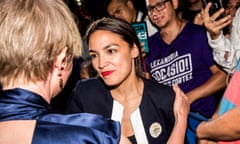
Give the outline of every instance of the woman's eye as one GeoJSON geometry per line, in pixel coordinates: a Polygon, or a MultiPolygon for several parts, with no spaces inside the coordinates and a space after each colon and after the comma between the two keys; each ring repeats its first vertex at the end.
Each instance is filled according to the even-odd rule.
{"type": "Polygon", "coordinates": [[[93,59],[97,57],[97,55],[95,54],[90,54],[91,59],[93,59]]]}
{"type": "Polygon", "coordinates": [[[109,49],[108,52],[109,54],[113,54],[117,52],[115,49],[109,49]]]}

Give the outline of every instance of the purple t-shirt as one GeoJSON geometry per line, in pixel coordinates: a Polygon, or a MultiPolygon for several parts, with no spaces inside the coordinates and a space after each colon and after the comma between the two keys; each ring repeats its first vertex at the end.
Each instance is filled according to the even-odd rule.
{"type": "MultiPolygon", "coordinates": [[[[179,85],[184,92],[188,92],[197,87],[201,85],[209,79],[212,75],[210,67],[214,65],[213,57],[211,49],[208,44],[206,33],[205,29],[201,26],[195,25],[188,22],[185,26],[181,32],[176,38],[170,45],[165,43],[162,39],[159,32],[155,34],[149,39],[150,47],[150,51],[149,56],[145,58],[148,72],[150,72],[153,79],[160,83],[171,86],[175,83],[179,85]]],[[[192,103],[191,107],[191,111],[195,111],[200,113],[208,117],[212,115],[216,108],[216,104],[214,96],[207,96],[209,97],[202,98],[192,103]]]]}

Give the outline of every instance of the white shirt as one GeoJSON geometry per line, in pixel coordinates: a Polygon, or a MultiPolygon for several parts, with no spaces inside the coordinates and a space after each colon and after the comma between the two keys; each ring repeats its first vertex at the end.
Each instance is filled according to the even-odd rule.
{"type": "MultiPolygon", "coordinates": [[[[146,134],[143,123],[140,112],[139,108],[131,114],[130,119],[133,129],[136,140],[138,144],[148,144],[148,142],[146,134]]],[[[124,109],[123,105],[122,105],[118,102],[114,100],[113,102],[113,106],[111,119],[117,121],[119,121],[121,124],[121,121],[123,117],[123,113],[124,109]]]]}
{"type": "Polygon", "coordinates": [[[212,40],[209,33],[207,33],[209,44],[213,49],[214,60],[220,65],[222,66],[224,70],[230,73],[233,73],[237,65],[238,60],[240,57],[240,8],[239,8],[236,13],[233,19],[232,24],[232,28],[231,32],[230,39],[224,37],[223,32],[217,39],[213,40],[212,40]],[[228,54],[228,58],[229,59],[225,60],[224,55],[226,51],[230,54],[228,54]]]}

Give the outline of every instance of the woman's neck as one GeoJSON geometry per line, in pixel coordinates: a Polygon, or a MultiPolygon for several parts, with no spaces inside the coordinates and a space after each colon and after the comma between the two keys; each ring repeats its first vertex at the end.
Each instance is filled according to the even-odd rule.
{"type": "Polygon", "coordinates": [[[126,103],[127,102],[132,99],[135,99],[142,96],[144,84],[143,85],[143,80],[141,78],[137,78],[137,76],[135,79],[131,79],[130,81],[130,79],[122,83],[117,87],[112,89],[111,92],[112,95],[114,99],[122,104],[126,103]]]}
{"type": "Polygon", "coordinates": [[[25,84],[24,83],[18,84],[14,83],[16,84],[9,86],[11,85],[5,86],[4,85],[3,90],[13,89],[18,88],[24,89],[30,91],[39,95],[49,103],[50,103],[51,99],[51,96],[49,88],[45,85],[47,84],[43,82],[29,82],[25,84]]]}

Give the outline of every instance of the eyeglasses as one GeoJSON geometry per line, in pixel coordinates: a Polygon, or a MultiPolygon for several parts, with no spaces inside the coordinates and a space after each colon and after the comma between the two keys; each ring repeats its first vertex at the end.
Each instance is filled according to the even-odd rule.
{"type": "Polygon", "coordinates": [[[162,1],[155,4],[157,5],[152,6],[148,6],[148,8],[147,9],[149,14],[152,15],[155,9],[158,11],[161,11],[166,8],[166,2],[170,1],[168,0],[164,0],[162,1]]]}

